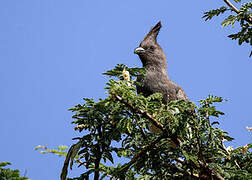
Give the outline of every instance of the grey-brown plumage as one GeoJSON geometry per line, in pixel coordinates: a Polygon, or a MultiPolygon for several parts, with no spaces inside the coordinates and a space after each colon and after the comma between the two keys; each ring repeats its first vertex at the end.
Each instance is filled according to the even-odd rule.
{"type": "Polygon", "coordinates": [[[162,49],[158,44],[156,39],[161,27],[161,22],[158,22],[149,32],[145,37],[143,41],[141,42],[139,47],[135,49],[134,53],[138,55],[146,71],[146,77],[137,80],[142,83],[143,86],[137,86],[137,93],[143,93],[144,96],[148,96],[154,93],[163,93],[163,102],[166,104],[171,101],[180,99],[189,100],[185,93],[183,89],[172,81],[168,76],[167,71],[167,62],[165,54],[162,49]]]}

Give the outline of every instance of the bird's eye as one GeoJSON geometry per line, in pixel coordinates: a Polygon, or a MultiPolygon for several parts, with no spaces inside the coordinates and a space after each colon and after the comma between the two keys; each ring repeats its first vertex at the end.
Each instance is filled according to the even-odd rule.
{"type": "Polygon", "coordinates": [[[154,46],[150,46],[149,48],[150,50],[154,50],[156,48],[154,46]]]}

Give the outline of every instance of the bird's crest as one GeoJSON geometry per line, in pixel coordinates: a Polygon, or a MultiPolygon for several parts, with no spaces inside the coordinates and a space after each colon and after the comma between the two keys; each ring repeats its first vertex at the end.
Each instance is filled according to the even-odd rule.
{"type": "Polygon", "coordinates": [[[143,41],[153,40],[152,41],[154,40],[156,43],[156,38],[162,26],[161,21],[159,21],[154,27],[153,26],[147,35],[146,35],[143,41]]]}

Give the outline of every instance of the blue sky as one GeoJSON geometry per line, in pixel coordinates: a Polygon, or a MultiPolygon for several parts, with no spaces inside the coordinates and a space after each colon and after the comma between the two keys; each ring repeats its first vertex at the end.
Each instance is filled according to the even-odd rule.
{"type": "MultiPolygon", "coordinates": [[[[201,18],[204,12],[221,6],[225,3],[219,0],[211,1],[156,1],[133,0],[123,1],[112,0],[108,1],[66,0],[8,0],[0,2],[0,79],[1,83],[0,96],[0,142],[0,161],[8,161],[12,163],[10,167],[19,169],[33,180],[58,179],[64,159],[51,155],[43,155],[33,149],[37,145],[47,145],[52,148],[62,144],[70,146],[73,142],[71,138],[78,135],[73,129],[71,114],[67,109],[81,102],[83,97],[92,97],[96,99],[106,97],[104,87],[107,79],[101,74],[107,70],[111,69],[118,63],[122,63],[132,67],[141,67],[140,60],[133,52],[150,28],[161,19],[163,26],[157,40],[166,52],[168,64],[168,74],[175,82],[183,87],[190,99],[194,102],[211,94],[224,97],[230,100],[219,107],[227,114],[221,120],[220,127],[229,132],[235,139],[232,145],[237,146],[251,142],[251,134],[244,128],[251,125],[252,59],[248,57],[250,49],[248,45],[238,46],[237,42],[231,40],[226,37],[230,32],[236,32],[236,28],[222,28],[220,24],[224,17],[219,17],[210,22],[206,22],[201,18]]],[[[75,170],[69,175],[78,175],[81,170],[75,170]]]]}

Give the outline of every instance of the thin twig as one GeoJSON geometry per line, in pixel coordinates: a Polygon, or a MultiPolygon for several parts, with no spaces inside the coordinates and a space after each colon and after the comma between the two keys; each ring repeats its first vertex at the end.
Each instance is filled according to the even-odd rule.
{"type": "Polygon", "coordinates": [[[149,113],[144,111],[140,109],[135,109],[134,106],[126,102],[126,101],[116,94],[112,92],[111,91],[112,96],[113,94],[116,99],[117,100],[124,104],[128,107],[129,107],[132,112],[141,114],[144,118],[148,119],[154,126],[158,128],[162,131],[164,132],[165,130],[163,129],[163,125],[154,119],[149,113]]]}
{"type": "MultiPolygon", "coordinates": [[[[105,174],[103,175],[111,178],[109,179],[113,179],[117,180],[118,178],[112,175],[108,174],[107,174],[106,170],[104,170],[100,168],[99,169],[98,171],[103,174],[105,174]]],[[[86,169],[91,168],[86,165],[88,164],[84,162],[82,163],[77,167],[79,167],[83,165],[86,169]]],[[[101,165],[103,165],[102,163],[101,165]]]]}
{"type": "Polygon", "coordinates": [[[207,169],[208,174],[213,176],[219,180],[224,180],[224,178],[215,170],[210,168],[208,164],[200,161],[198,161],[201,167],[202,166],[206,171],[207,169]]]}
{"type": "MultiPolygon", "coordinates": [[[[232,10],[236,12],[238,15],[240,13],[239,9],[238,9],[228,0],[224,0],[224,1],[231,9],[232,10]]],[[[250,17],[246,17],[244,18],[248,23],[252,24],[252,18],[250,17]]]]}
{"type": "Polygon", "coordinates": [[[143,149],[131,159],[131,161],[126,164],[121,170],[124,174],[130,167],[130,166],[134,164],[138,159],[139,158],[145,154],[147,150],[151,149],[151,148],[157,144],[161,139],[166,138],[163,136],[159,136],[156,140],[152,142],[147,146],[143,149]]]}
{"type": "MultiPolygon", "coordinates": [[[[146,136],[143,129],[140,124],[136,121],[136,123],[140,130],[141,136],[142,134],[143,139],[146,139],[146,136]]],[[[129,115],[132,115],[128,112],[125,112],[129,115]]]]}
{"type": "MultiPolygon", "coordinates": [[[[162,124],[157,121],[147,112],[144,111],[140,109],[136,109],[133,105],[129,103],[125,100],[119,96],[114,92],[110,92],[110,94],[114,96],[116,100],[127,106],[133,113],[137,113],[141,115],[143,117],[147,119],[155,126],[160,129],[163,133],[163,134],[150,144],[133,157],[130,162],[125,165],[121,171],[124,172],[126,172],[138,159],[140,157],[144,154],[145,154],[147,150],[148,150],[156,144],[162,139],[165,138],[169,138],[178,146],[179,146],[181,142],[175,137],[167,137],[167,134],[171,134],[164,129],[162,124]]],[[[196,168],[200,170],[201,170],[201,168],[205,169],[208,173],[210,178],[212,176],[219,180],[224,180],[224,178],[215,170],[210,168],[208,164],[204,162],[198,161],[199,162],[201,167],[199,167],[194,163],[192,161],[192,165],[196,168]]]]}
{"type": "MultiPolygon", "coordinates": [[[[222,140],[222,145],[224,148],[224,149],[229,156],[230,154],[230,153],[227,149],[224,143],[223,142],[222,140]]],[[[235,165],[236,165],[240,170],[241,168],[237,162],[238,161],[234,160],[235,165]]]]}
{"type": "Polygon", "coordinates": [[[238,14],[240,11],[228,0],[224,0],[224,1],[231,9],[232,10],[234,11],[238,14]]]}
{"type": "MultiPolygon", "coordinates": [[[[209,177],[212,176],[213,176],[217,179],[220,180],[224,180],[224,179],[216,170],[210,169],[209,165],[207,163],[200,161],[198,161],[201,167],[200,167],[198,167],[195,163],[191,162],[193,163],[191,164],[194,168],[199,170],[202,171],[202,169],[200,168],[204,168],[207,171],[210,176],[209,177]]],[[[178,158],[174,160],[177,162],[183,164],[187,163],[181,159],[178,158]]],[[[190,172],[186,172],[188,173],[194,176],[194,177],[198,177],[199,179],[199,175],[197,174],[191,174],[190,172]]],[[[208,177],[206,178],[209,179],[208,177]]]]}
{"type": "MultiPolygon", "coordinates": [[[[102,143],[99,142],[99,139],[98,142],[96,145],[96,159],[94,160],[95,168],[94,176],[94,180],[99,180],[100,173],[99,171],[99,167],[102,156],[103,150],[102,152],[102,148],[101,150],[102,143]]],[[[101,128],[101,124],[99,124],[97,128],[98,132],[98,136],[101,140],[103,138],[101,128]]]]}
{"type": "Polygon", "coordinates": [[[197,174],[192,174],[191,172],[185,171],[182,169],[178,167],[174,164],[163,163],[164,166],[172,168],[174,172],[179,172],[183,174],[184,173],[188,176],[192,176],[194,179],[198,179],[199,177],[199,175],[197,174]]]}
{"type": "MultiPolygon", "coordinates": [[[[112,94],[115,98],[118,101],[125,105],[134,113],[139,114],[143,117],[149,120],[154,126],[162,131],[164,135],[173,134],[162,127],[164,126],[160,123],[147,112],[140,109],[136,109],[133,105],[129,103],[125,100],[119,96],[114,92],[110,92],[110,94],[112,94]]],[[[174,142],[176,146],[178,146],[182,143],[181,142],[177,137],[173,136],[167,136],[167,138],[169,138],[174,142]]]]}

